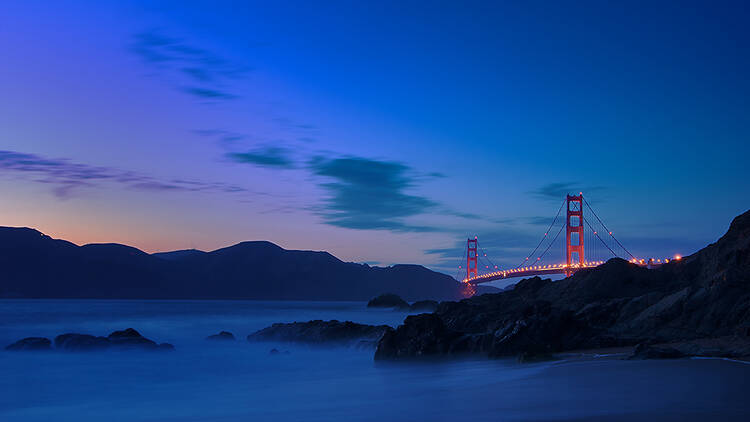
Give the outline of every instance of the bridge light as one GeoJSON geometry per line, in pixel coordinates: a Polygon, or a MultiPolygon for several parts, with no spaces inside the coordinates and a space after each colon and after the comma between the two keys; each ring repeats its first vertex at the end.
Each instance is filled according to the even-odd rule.
{"type": "Polygon", "coordinates": [[[674,259],[676,260],[680,260],[682,257],[679,255],[675,255],[674,259]]]}
{"type": "Polygon", "coordinates": [[[612,235],[612,232],[610,230],[609,235],[612,235]]]}

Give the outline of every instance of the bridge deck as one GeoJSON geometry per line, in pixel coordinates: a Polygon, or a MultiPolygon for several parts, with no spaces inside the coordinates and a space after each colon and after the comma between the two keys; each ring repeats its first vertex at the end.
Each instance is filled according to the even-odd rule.
{"type": "MultiPolygon", "coordinates": [[[[569,266],[564,264],[537,266],[522,267],[515,269],[495,271],[467,279],[462,280],[462,282],[477,285],[475,284],[487,283],[493,281],[505,279],[560,274],[571,274],[583,268],[594,268],[604,263],[604,261],[585,262],[582,266],[578,264],[569,266]]],[[[661,262],[656,262],[634,261],[630,262],[642,267],[653,268],[660,266],[661,262]]]]}

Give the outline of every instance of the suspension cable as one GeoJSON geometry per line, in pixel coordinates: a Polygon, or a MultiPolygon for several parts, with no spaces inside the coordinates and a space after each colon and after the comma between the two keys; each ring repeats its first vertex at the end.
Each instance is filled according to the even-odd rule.
{"type": "Polygon", "coordinates": [[[584,198],[583,200],[588,208],[604,228],[615,241],[631,258],[636,259],[636,257],[626,249],[612,233],[603,222],[595,212],[586,199],[584,198]]]}
{"type": "Polygon", "coordinates": [[[490,258],[483,248],[480,248],[480,252],[482,253],[484,258],[489,262],[491,267],[497,268],[497,267],[490,258]]]}
{"type": "Polygon", "coordinates": [[[538,260],[540,263],[544,255],[548,252],[559,236],[565,226],[565,224],[561,225],[560,229],[555,236],[546,249],[543,253],[539,255],[539,258],[538,260]]]}
{"type": "Polygon", "coordinates": [[[594,229],[589,222],[589,221],[584,218],[584,222],[588,225],[591,231],[613,255],[613,256],[617,257],[617,255],[603,240],[594,229]]]}
{"type": "Polygon", "coordinates": [[[465,247],[464,252],[462,262],[460,263],[461,265],[459,265],[457,273],[459,275],[455,278],[459,281],[464,280],[464,278],[457,278],[460,277],[460,273],[462,272],[462,266],[463,264],[467,262],[468,256],[468,249],[466,248],[465,247]]]}
{"type": "Polygon", "coordinates": [[[521,268],[529,259],[529,258],[533,257],[536,252],[542,244],[545,239],[547,238],[548,234],[552,228],[559,217],[562,209],[566,202],[566,200],[564,200],[559,208],[555,217],[553,221],[545,232],[544,235],[532,252],[532,253],[527,256],[524,261],[515,268],[521,268]]]}

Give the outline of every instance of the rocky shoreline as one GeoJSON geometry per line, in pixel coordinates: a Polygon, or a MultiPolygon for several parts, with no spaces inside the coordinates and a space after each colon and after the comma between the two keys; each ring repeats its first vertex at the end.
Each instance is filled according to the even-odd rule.
{"type": "Polygon", "coordinates": [[[544,357],[565,351],[641,345],[635,350],[634,358],[680,357],[693,356],[742,358],[750,355],[750,261],[750,211],[734,219],[727,233],[715,243],[690,256],[655,270],[642,268],[620,259],[613,259],[598,268],[579,271],[571,277],[555,282],[536,277],[520,281],[514,289],[496,294],[488,294],[456,302],[442,302],[434,313],[409,316],[397,329],[388,329],[378,343],[374,359],[381,360],[477,354],[493,357],[544,357]]]}

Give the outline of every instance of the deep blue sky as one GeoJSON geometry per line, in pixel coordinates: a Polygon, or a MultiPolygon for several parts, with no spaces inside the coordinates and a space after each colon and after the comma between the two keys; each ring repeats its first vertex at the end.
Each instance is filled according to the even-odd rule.
{"type": "Polygon", "coordinates": [[[606,2],[527,2],[183,2],[29,2],[5,4],[0,20],[0,88],[4,94],[0,107],[0,225],[30,226],[79,243],[110,241],[128,243],[149,251],[188,248],[212,249],[243,240],[268,239],[288,248],[325,249],[346,260],[382,263],[417,262],[454,274],[467,236],[475,234],[499,266],[515,266],[536,244],[566,192],[582,192],[627,247],[640,257],[688,254],[722,234],[732,217],[748,208],[749,109],[748,6],[740,2],[629,2],[617,5],[606,2]]]}

